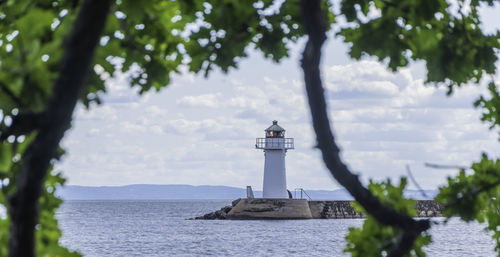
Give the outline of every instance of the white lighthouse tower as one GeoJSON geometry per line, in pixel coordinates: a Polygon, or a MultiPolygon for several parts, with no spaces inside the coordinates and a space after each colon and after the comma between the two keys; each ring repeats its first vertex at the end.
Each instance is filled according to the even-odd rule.
{"type": "Polygon", "coordinates": [[[286,180],[285,157],[287,150],[294,149],[294,142],[293,138],[285,138],[285,129],[279,126],[277,121],[275,120],[271,126],[265,130],[266,134],[266,138],[256,138],[256,149],[263,149],[265,156],[263,192],[263,198],[288,198],[288,194],[286,186],[286,180]]]}

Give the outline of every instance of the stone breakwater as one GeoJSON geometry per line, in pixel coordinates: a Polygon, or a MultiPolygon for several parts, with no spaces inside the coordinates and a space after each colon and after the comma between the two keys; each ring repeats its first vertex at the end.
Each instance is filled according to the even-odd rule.
{"type": "MultiPolygon", "coordinates": [[[[210,220],[219,219],[337,219],[360,218],[365,218],[364,214],[355,211],[352,205],[352,201],[308,201],[304,199],[273,199],[255,198],[253,199],[238,199],[232,202],[232,206],[226,206],[214,212],[209,213],[193,219],[206,219],[210,220]]],[[[443,206],[432,200],[418,200],[415,207],[417,211],[417,217],[438,217],[442,216],[443,206]]]]}
{"type": "MultiPolygon", "coordinates": [[[[362,213],[356,212],[352,205],[351,206],[352,201],[309,201],[309,204],[313,218],[320,219],[335,219],[358,218],[363,218],[366,216],[362,213]]],[[[443,206],[433,200],[418,200],[415,207],[417,211],[417,217],[441,217],[442,215],[443,206]]]]}

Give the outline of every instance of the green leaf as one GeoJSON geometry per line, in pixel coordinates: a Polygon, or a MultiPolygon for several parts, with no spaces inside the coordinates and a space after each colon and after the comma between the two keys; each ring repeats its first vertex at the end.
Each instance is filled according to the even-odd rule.
{"type": "MultiPolygon", "coordinates": [[[[348,252],[353,256],[359,257],[368,256],[387,256],[398,243],[404,232],[403,230],[379,224],[375,218],[367,213],[356,201],[353,206],[358,210],[368,215],[367,216],[361,228],[350,228],[348,233],[345,239],[347,243],[344,252],[348,252]]],[[[412,216],[416,215],[415,205],[417,201],[410,199],[404,199],[403,192],[407,183],[406,178],[401,178],[399,186],[395,186],[388,180],[381,183],[376,183],[371,180],[368,187],[372,194],[378,198],[384,205],[389,206],[402,213],[405,213],[412,216]]],[[[425,256],[422,247],[429,244],[431,240],[430,234],[424,233],[417,238],[413,246],[410,250],[408,256],[425,256]]]]}
{"type": "Polygon", "coordinates": [[[19,36],[23,41],[24,44],[29,44],[32,40],[37,38],[45,34],[49,30],[54,18],[53,12],[50,10],[45,10],[38,8],[32,8],[24,16],[20,17],[17,21],[17,27],[20,32],[19,36]]]}
{"type": "Polygon", "coordinates": [[[6,142],[2,142],[4,143],[0,143],[0,179],[2,179],[2,173],[8,173],[12,164],[12,158],[13,156],[11,144],[10,144],[6,142]]]}

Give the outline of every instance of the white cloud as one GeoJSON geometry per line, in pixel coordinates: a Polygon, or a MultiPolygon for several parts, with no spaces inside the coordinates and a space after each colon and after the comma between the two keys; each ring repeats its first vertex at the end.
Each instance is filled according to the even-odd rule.
{"type": "Polygon", "coordinates": [[[215,93],[217,94],[206,94],[194,96],[185,96],[178,100],[177,99],[177,104],[178,104],[183,107],[204,107],[213,108],[218,107],[219,103],[219,99],[221,95],[220,93],[215,93]]]}
{"type": "Polygon", "coordinates": [[[74,117],[75,115],[76,119],[83,120],[109,120],[113,121],[117,119],[117,111],[109,105],[93,106],[91,110],[87,109],[82,105],[78,105],[75,112],[74,117]]]}
{"type": "Polygon", "coordinates": [[[120,126],[123,132],[130,133],[143,133],[147,131],[147,130],[146,126],[145,126],[127,121],[125,121],[121,123],[120,126]]]}
{"type": "Polygon", "coordinates": [[[342,98],[379,97],[388,97],[397,95],[401,89],[407,87],[411,76],[407,70],[403,70],[398,73],[392,73],[387,71],[385,67],[374,61],[362,61],[346,65],[335,65],[325,70],[325,86],[329,91],[329,97],[342,98]]]}
{"type": "Polygon", "coordinates": [[[95,128],[92,128],[88,133],[89,136],[96,136],[100,134],[100,130],[95,128]]]}

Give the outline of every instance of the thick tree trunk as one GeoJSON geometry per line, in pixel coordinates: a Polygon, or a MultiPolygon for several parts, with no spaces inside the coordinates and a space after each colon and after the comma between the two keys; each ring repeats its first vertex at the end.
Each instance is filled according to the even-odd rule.
{"type": "Polygon", "coordinates": [[[340,151],[335,142],[334,134],[331,131],[320,73],[321,48],[326,38],[326,31],[327,27],[325,15],[321,8],[321,0],[301,0],[301,9],[304,28],[309,38],[303,53],[302,66],[304,73],[304,80],[313,122],[313,127],[317,136],[318,148],[321,150],[324,162],[335,179],[350,192],[357,202],[361,204],[365,210],[382,224],[404,229],[405,233],[400,243],[397,248],[393,250],[391,256],[402,256],[408,252],[417,236],[423,231],[427,230],[430,226],[429,220],[422,220],[416,221],[407,215],[400,213],[389,207],[382,205],[378,199],[372,195],[370,191],[361,184],[357,175],[352,174],[345,164],[340,159],[340,151]]]}
{"type": "Polygon", "coordinates": [[[64,46],[64,56],[62,60],[59,76],[55,83],[53,94],[43,115],[43,120],[38,128],[36,137],[24,153],[17,179],[17,191],[9,201],[11,222],[9,248],[9,257],[32,257],[35,253],[35,227],[38,222],[38,202],[43,190],[43,186],[47,171],[50,166],[50,162],[56,154],[60,142],[65,132],[69,128],[73,111],[77,102],[83,91],[87,75],[90,70],[95,49],[105,24],[112,0],[85,0],[82,5],[72,32],[67,39],[64,46]]]}

